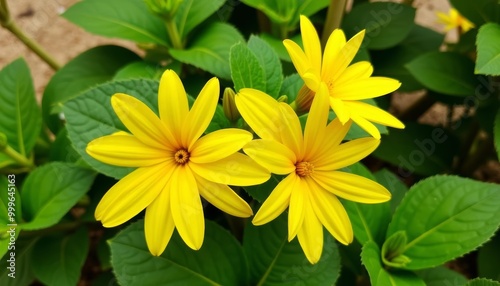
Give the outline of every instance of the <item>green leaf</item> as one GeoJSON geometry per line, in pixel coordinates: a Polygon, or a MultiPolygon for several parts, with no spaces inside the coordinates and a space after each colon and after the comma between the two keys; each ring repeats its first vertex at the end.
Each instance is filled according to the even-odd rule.
{"type": "Polygon", "coordinates": [[[63,127],[59,132],[51,146],[49,156],[50,161],[57,161],[71,163],[76,163],[82,157],[77,153],[68,137],[68,133],[66,127],[63,127]]]}
{"type": "Polygon", "coordinates": [[[76,203],[89,189],[94,179],[95,173],[87,169],[81,168],[68,163],[54,162],[45,165],[36,169],[28,175],[23,185],[21,196],[24,217],[27,222],[22,224],[22,228],[26,230],[32,230],[39,229],[51,226],[57,223],[76,203]]]}
{"type": "Polygon", "coordinates": [[[231,76],[229,62],[229,56],[230,48],[236,43],[245,41],[242,36],[232,25],[224,23],[217,22],[209,25],[197,32],[193,37],[194,40],[183,50],[170,49],[171,56],[180,62],[187,63],[207,71],[219,77],[230,80],[231,76]]]}
{"type": "Polygon", "coordinates": [[[346,33],[351,37],[360,31],[366,28],[366,33],[363,45],[370,49],[384,49],[392,47],[403,41],[408,36],[414,25],[415,9],[407,5],[390,2],[376,2],[374,3],[365,3],[355,6],[350,13],[345,16],[342,26],[346,33]]]}
{"type": "Polygon", "coordinates": [[[283,82],[279,95],[286,95],[288,99],[288,103],[289,103],[293,102],[296,98],[297,94],[304,84],[304,83],[300,76],[296,73],[293,74],[288,76],[284,78],[283,82]]]}
{"type": "MultiPolygon", "coordinates": [[[[21,154],[28,157],[33,148],[41,130],[42,122],[39,108],[36,101],[34,88],[29,68],[24,59],[20,58],[5,66],[0,72],[0,105],[3,109],[0,113],[0,132],[6,136],[8,145],[21,154]]],[[[5,161],[9,161],[6,156],[0,152],[0,162],[5,161]]]]}
{"type": "Polygon", "coordinates": [[[481,84],[478,79],[474,74],[474,64],[470,59],[463,55],[452,52],[440,52],[436,51],[421,55],[407,64],[406,67],[415,78],[428,89],[448,95],[459,96],[471,96],[475,95],[476,88],[481,84]]]}
{"type": "Polygon", "coordinates": [[[373,155],[398,167],[398,174],[404,178],[409,176],[413,173],[429,176],[450,170],[453,158],[458,150],[458,140],[442,128],[408,122],[404,130],[392,129],[389,135],[383,135],[380,146],[374,151],[373,155]]]}
{"type": "MultiPolygon", "coordinates": [[[[68,100],[75,97],[89,88],[101,83],[111,80],[117,71],[127,64],[140,59],[137,55],[131,51],[122,47],[116,46],[99,46],[86,51],[74,58],[58,71],[50,80],[44,92],[42,100],[42,111],[44,120],[51,131],[56,134],[62,126],[61,121],[56,113],[60,113],[62,105],[68,100]]],[[[87,1],[77,3],[86,3],[87,1]]]]}
{"type": "Polygon", "coordinates": [[[280,89],[283,81],[283,76],[281,63],[275,51],[263,40],[257,36],[251,35],[248,44],[248,48],[251,50],[258,60],[263,71],[264,80],[266,85],[263,91],[275,98],[278,98],[280,89]]]}
{"type": "Polygon", "coordinates": [[[243,241],[243,246],[248,258],[250,269],[250,285],[334,285],[340,273],[340,258],[337,246],[333,238],[328,232],[324,231],[324,243],[323,252],[321,258],[317,264],[311,265],[305,256],[296,238],[290,242],[287,241],[287,223],[286,214],[283,214],[274,220],[262,226],[254,226],[250,222],[246,225],[243,241]]]}
{"type": "MultiPolygon", "coordinates": [[[[286,49],[283,44],[283,40],[277,38],[269,34],[263,33],[261,35],[260,33],[260,38],[265,41],[268,45],[272,47],[273,49],[277,54],[280,59],[286,62],[291,62],[291,58],[290,58],[286,49]]],[[[302,39],[300,33],[299,35],[295,35],[291,37],[288,38],[293,41],[299,45],[302,46],[302,39]]]]}
{"type": "Polygon", "coordinates": [[[382,265],[380,257],[380,250],[377,244],[373,241],[369,241],[362,247],[361,259],[369,274],[371,283],[372,286],[425,286],[425,283],[413,273],[405,271],[387,271],[382,265]]]}
{"type": "Polygon", "coordinates": [[[158,64],[154,64],[149,62],[141,61],[133,62],[126,65],[116,72],[112,80],[124,80],[128,79],[141,78],[159,80],[162,74],[165,69],[158,64]]]}
{"type": "Polygon", "coordinates": [[[33,272],[38,280],[48,286],[71,285],[77,285],[80,277],[81,269],[86,259],[89,246],[89,235],[86,228],[81,228],[69,236],[48,237],[44,237],[37,241],[32,254],[32,266],[33,272]]]}
{"type": "Polygon", "coordinates": [[[4,257],[0,262],[0,269],[3,269],[0,273],[0,285],[5,286],[25,286],[32,285],[33,280],[35,279],[32,269],[32,254],[35,243],[37,240],[36,238],[31,240],[17,241],[15,247],[15,265],[13,270],[6,267],[11,267],[11,262],[7,261],[11,258],[4,257]],[[11,274],[12,272],[11,270],[16,274],[11,274]]]}
{"type": "Polygon", "coordinates": [[[243,88],[252,88],[263,91],[266,89],[266,84],[264,76],[264,71],[256,55],[243,43],[238,43],[231,48],[230,53],[231,78],[234,83],[234,88],[236,92],[243,88]]]}
{"type": "MultiPolygon", "coordinates": [[[[348,214],[352,224],[355,238],[362,244],[364,244],[368,241],[374,241],[381,244],[383,242],[387,226],[389,224],[391,215],[390,206],[389,202],[378,204],[367,204],[357,203],[346,200],[341,200],[348,214]]],[[[369,170],[365,166],[360,163],[357,163],[345,169],[354,174],[359,175],[372,180],[375,181],[375,179],[369,170]]]]}
{"type": "Polygon", "coordinates": [[[500,46],[498,43],[498,39],[500,39],[500,25],[495,23],[489,23],[482,26],[479,30],[476,43],[477,47],[477,57],[475,69],[475,74],[500,75],[500,46]]]}
{"type": "Polygon", "coordinates": [[[394,212],[396,208],[400,203],[407,192],[408,188],[395,174],[390,171],[386,169],[378,170],[374,175],[378,183],[382,184],[385,187],[390,191],[392,196],[390,202],[392,212],[394,212]]]}
{"type": "Polygon", "coordinates": [[[270,179],[267,181],[261,184],[252,186],[247,186],[243,187],[248,194],[253,198],[259,202],[262,203],[264,202],[274,189],[281,181],[284,177],[285,176],[281,176],[273,174],[272,174],[270,179]]]}
{"type": "Polygon", "coordinates": [[[399,231],[406,231],[408,242],[402,254],[406,255],[412,261],[403,268],[410,269],[422,269],[436,266],[473,250],[489,239],[497,229],[500,224],[500,186],[452,176],[435,176],[421,181],[412,187],[396,211],[390,224],[387,233],[388,237],[399,231]]]}
{"type": "Polygon", "coordinates": [[[494,281],[487,279],[481,278],[478,278],[471,280],[463,286],[500,286],[500,282],[494,281]]]}
{"type": "Polygon", "coordinates": [[[450,0],[451,5],[457,9],[460,13],[462,15],[469,20],[479,26],[484,23],[489,22],[499,22],[500,18],[500,5],[498,5],[498,0],[479,0],[475,1],[465,0],[450,0]]]}
{"type": "Polygon", "coordinates": [[[11,175],[0,175],[0,189],[5,191],[0,192],[0,259],[10,250],[14,250],[15,244],[21,228],[16,225],[18,223],[22,221],[21,199],[16,186],[18,184],[15,180],[15,175],[9,174],[11,175]]]}
{"type": "Polygon", "coordinates": [[[77,3],[70,7],[62,16],[68,20],[88,31],[88,32],[103,36],[131,40],[140,43],[153,43],[168,47],[169,43],[167,42],[168,36],[163,20],[150,12],[143,0],[129,0],[125,1],[119,0],[108,0],[104,1],[98,0],[85,0],[77,3]]]}
{"type": "Polygon", "coordinates": [[[497,157],[500,158],[500,110],[498,110],[495,117],[494,122],[493,134],[494,136],[494,143],[497,154],[497,157]]]}
{"type": "Polygon", "coordinates": [[[497,232],[493,239],[489,241],[480,248],[478,252],[477,262],[478,266],[478,273],[480,277],[492,279],[500,281],[500,272],[498,268],[498,255],[500,252],[500,232],[497,232]]]}
{"type": "Polygon", "coordinates": [[[85,150],[88,143],[94,139],[120,131],[127,131],[114,112],[111,106],[111,96],[116,93],[125,93],[137,98],[146,104],[155,112],[157,112],[157,104],[158,82],[150,80],[139,79],[124,81],[114,82],[101,85],[87,91],[80,96],[65,103],[63,110],[66,116],[68,133],[69,137],[72,142],[75,149],[89,165],[101,173],[114,178],[119,179],[131,172],[133,168],[118,167],[102,163],[94,159],[87,154],[85,150]]]}
{"type": "Polygon", "coordinates": [[[442,266],[434,268],[426,269],[415,272],[419,277],[423,279],[427,286],[459,285],[463,285],[467,283],[467,279],[462,275],[454,271],[442,266]]]}
{"type": "Polygon", "coordinates": [[[200,250],[195,251],[186,246],[178,234],[174,233],[164,253],[158,257],[151,255],[145,242],[143,221],[141,220],[127,227],[109,242],[111,250],[111,261],[116,276],[120,285],[155,285],[171,285],[175,284],[190,285],[245,285],[247,280],[248,272],[246,260],[241,246],[235,238],[220,226],[210,221],[205,221],[206,225],[204,244],[200,250]]]}
{"type": "Polygon", "coordinates": [[[412,262],[406,256],[402,255],[406,246],[407,242],[407,237],[405,231],[398,231],[387,238],[383,245],[381,254],[383,263],[388,266],[398,268],[404,267],[407,263],[412,262]]]}
{"type": "Polygon", "coordinates": [[[206,0],[202,1],[190,0],[183,0],[178,9],[176,13],[175,18],[176,25],[180,34],[182,38],[185,38],[187,34],[201,23],[211,15],[220,9],[226,0],[206,0]]]}

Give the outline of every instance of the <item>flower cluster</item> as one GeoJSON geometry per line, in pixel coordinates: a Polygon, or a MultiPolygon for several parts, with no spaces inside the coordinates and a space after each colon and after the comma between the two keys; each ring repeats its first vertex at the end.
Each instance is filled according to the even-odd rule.
{"type": "Polygon", "coordinates": [[[238,109],[225,113],[241,116],[258,138],[254,139],[250,131],[232,128],[204,134],[214,114],[220,93],[218,80],[214,78],[206,83],[190,110],[186,93],[178,75],[168,69],[161,78],[158,96],[159,116],[134,97],[123,94],[113,94],[111,101],[114,111],[130,132],[120,132],[93,140],[87,147],[87,153],[96,159],[112,165],[138,168],[115,184],[104,196],[96,209],[95,216],[106,227],[113,227],[124,223],[145,209],[145,235],[147,244],[152,255],[161,255],[168,243],[175,227],[187,246],[199,250],[204,240],[204,217],[200,196],[224,212],[239,217],[250,217],[253,213],[249,205],[228,186],[245,186],[261,184],[270,178],[271,173],[286,176],[275,188],[259,209],[252,221],[256,226],[268,223],[288,209],[288,241],[297,238],[308,260],[313,264],[319,261],[323,247],[323,227],[341,243],[347,244],[353,241],[352,226],[339,198],[362,203],[380,203],[390,199],[390,194],[383,186],[366,178],[340,170],[357,162],[375,150],[380,142],[380,133],[372,122],[403,129],[403,124],[387,112],[360,100],[381,96],[397,89],[401,83],[389,78],[372,77],[373,68],[369,62],[351,63],[361,44],[365,32],[358,34],[347,42],[342,30],[335,30],[328,40],[323,58],[318,36],[311,23],[306,17],[301,17],[301,28],[304,50],[290,40],[283,41],[299,74],[305,83],[295,102],[289,105],[255,89],[242,89],[234,96],[226,96],[238,109]],[[373,136],[344,142],[344,138],[353,121],[373,136]],[[309,113],[304,129],[301,125],[297,113],[309,113]],[[338,117],[329,122],[330,106],[338,117]]]}

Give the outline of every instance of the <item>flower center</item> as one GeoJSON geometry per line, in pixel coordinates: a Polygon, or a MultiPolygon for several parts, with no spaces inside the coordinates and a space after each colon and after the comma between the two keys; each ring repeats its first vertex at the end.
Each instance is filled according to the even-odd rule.
{"type": "Polygon", "coordinates": [[[190,156],[189,152],[183,149],[179,149],[174,155],[174,159],[176,163],[181,165],[186,164],[189,160],[189,156],[190,156]]]}
{"type": "Polygon", "coordinates": [[[314,165],[309,162],[307,162],[303,161],[305,162],[300,162],[296,164],[296,174],[301,177],[305,177],[308,176],[314,172],[314,165]]]}

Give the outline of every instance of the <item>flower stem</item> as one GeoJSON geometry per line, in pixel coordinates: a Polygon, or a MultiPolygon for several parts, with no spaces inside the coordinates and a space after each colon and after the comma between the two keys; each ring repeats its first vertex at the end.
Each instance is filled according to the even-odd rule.
{"type": "Polygon", "coordinates": [[[172,41],[173,48],[178,49],[183,49],[183,44],[177,27],[174,18],[169,18],[171,19],[165,19],[165,25],[171,41],[172,41]]]}
{"type": "Polygon", "coordinates": [[[23,155],[19,153],[7,144],[2,151],[5,154],[13,160],[14,162],[23,167],[27,167],[29,169],[33,169],[35,166],[31,160],[27,158],[23,155]]]}
{"type": "Polygon", "coordinates": [[[26,35],[16,24],[10,19],[1,25],[8,30],[13,34],[21,41],[30,49],[35,53],[43,60],[54,70],[60,69],[60,66],[55,59],[51,56],[35,41],[26,35]]]}
{"type": "Polygon", "coordinates": [[[323,31],[321,41],[323,46],[325,46],[328,39],[330,35],[335,29],[340,28],[341,22],[346,8],[347,0],[331,0],[328,10],[326,20],[323,31]]]}

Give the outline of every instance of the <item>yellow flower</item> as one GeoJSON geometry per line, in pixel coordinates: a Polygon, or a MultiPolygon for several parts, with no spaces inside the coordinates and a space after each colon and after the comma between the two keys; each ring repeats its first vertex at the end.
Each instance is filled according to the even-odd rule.
{"type": "Polygon", "coordinates": [[[464,33],[468,31],[473,28],[474,28],[474,24],[465,18],[461,15],[459,13],[456,9],[452,8],[451,7],[448,14],[441,12],[437,12],[436,14],[438,17],[438,23],[445,24],[445,31],[449,31],[456,28],[460,27],[461,31],[464,33]]]}
{"type": "Polygon", "coordinates": [[[238,150],[252,139],[251,133],[237,129],[226,129],[213,132],[200,138],[208,126],[214,114],[219,96],[219,83],[216,77],[207,82],[189,111],[187,96],[181,81],[175,72],[167,70],[161,78],[158,97],[159,117],[143,103],[134,97],[119,93],[112,96],[111,101],[115,113],[131,133],[121,132],[96,139],[89,143],[86,150],[89,155],[102,162],[113,165],[139,168],[123,178],[106,193],[98,205],[95,212],[96,219],[101,221],[105,227],[114,227],[127,221],[146,208],[145,217],[145,234],[148,247],[152,254],[158,256],[165,250],[175,227],[188,247],[197,250],[202,246],[204,235],[204,217],[200,195],[215,206],[231,215],[247,218],[253,214],[250,206],[226,185],[248,186],[265,182],[270,177],[270,173],[238,150]]]}
{"type": "MultiPolygon", "coordinates": [[[[298,73],[304,81],[307,88],[313,92],[317,92],[322,81],[327,85],[329,93],[329,103],[343,125],[351,119],[375,138],[380,139],[380,133],[372,122],[397,128],[404,128],[404,124],[387,112],[360,100],[368,99],[381,96],[394,91],[402,85],[396,80],[384,77],[371,77],[373,70],[372,64],[364,60],[348,66],[360,48],[365,32],[364,30],[358,33],[347,42],[342,30],[337,29],[329,36],[323,56],[318,35],[314,27],[307,17],[301,15],[300,24],[304,51],[292,40],[284,40],[284,44],[298,73]]],[[[303,91],[298,95],[297,102],[308,103],[313,101],[306,98],[313,95],[303,91]]],[[[307,110],[309,106],[300,107],[307,110]]]]}
{"type": "Polygon", "coordinates": [[[340,243],[347,244],[353,241],[353,232],[348,215],[337,197],[363,203],[378,203],[390,200],[390,193],[381,185],[363,177],[337,170],[353,164],[365,157],[378,147],[380,140],[371,137],[359,139],[340,144],[349,129],[351,121],[343,125],[336,119],[327,124],[329,110],[328,103],[328,90],[325,84],[321,83],[312,105],[303,134],[298,117],[289,105],[277,102],[265,93],[251,89],[242,89],[236,98],[236,104],[243,118],[261,139],[254,140],[242,147],[245,153],[272,173],[287,176],[276,187],[260,208],[253,220],[254,225],[262,225],[276,218],[288,207],[288,241],[292,240],[296,235],[306,256],[311,263],[316,263],[320,259],[323,247],[323,225],[340,243]]]}

